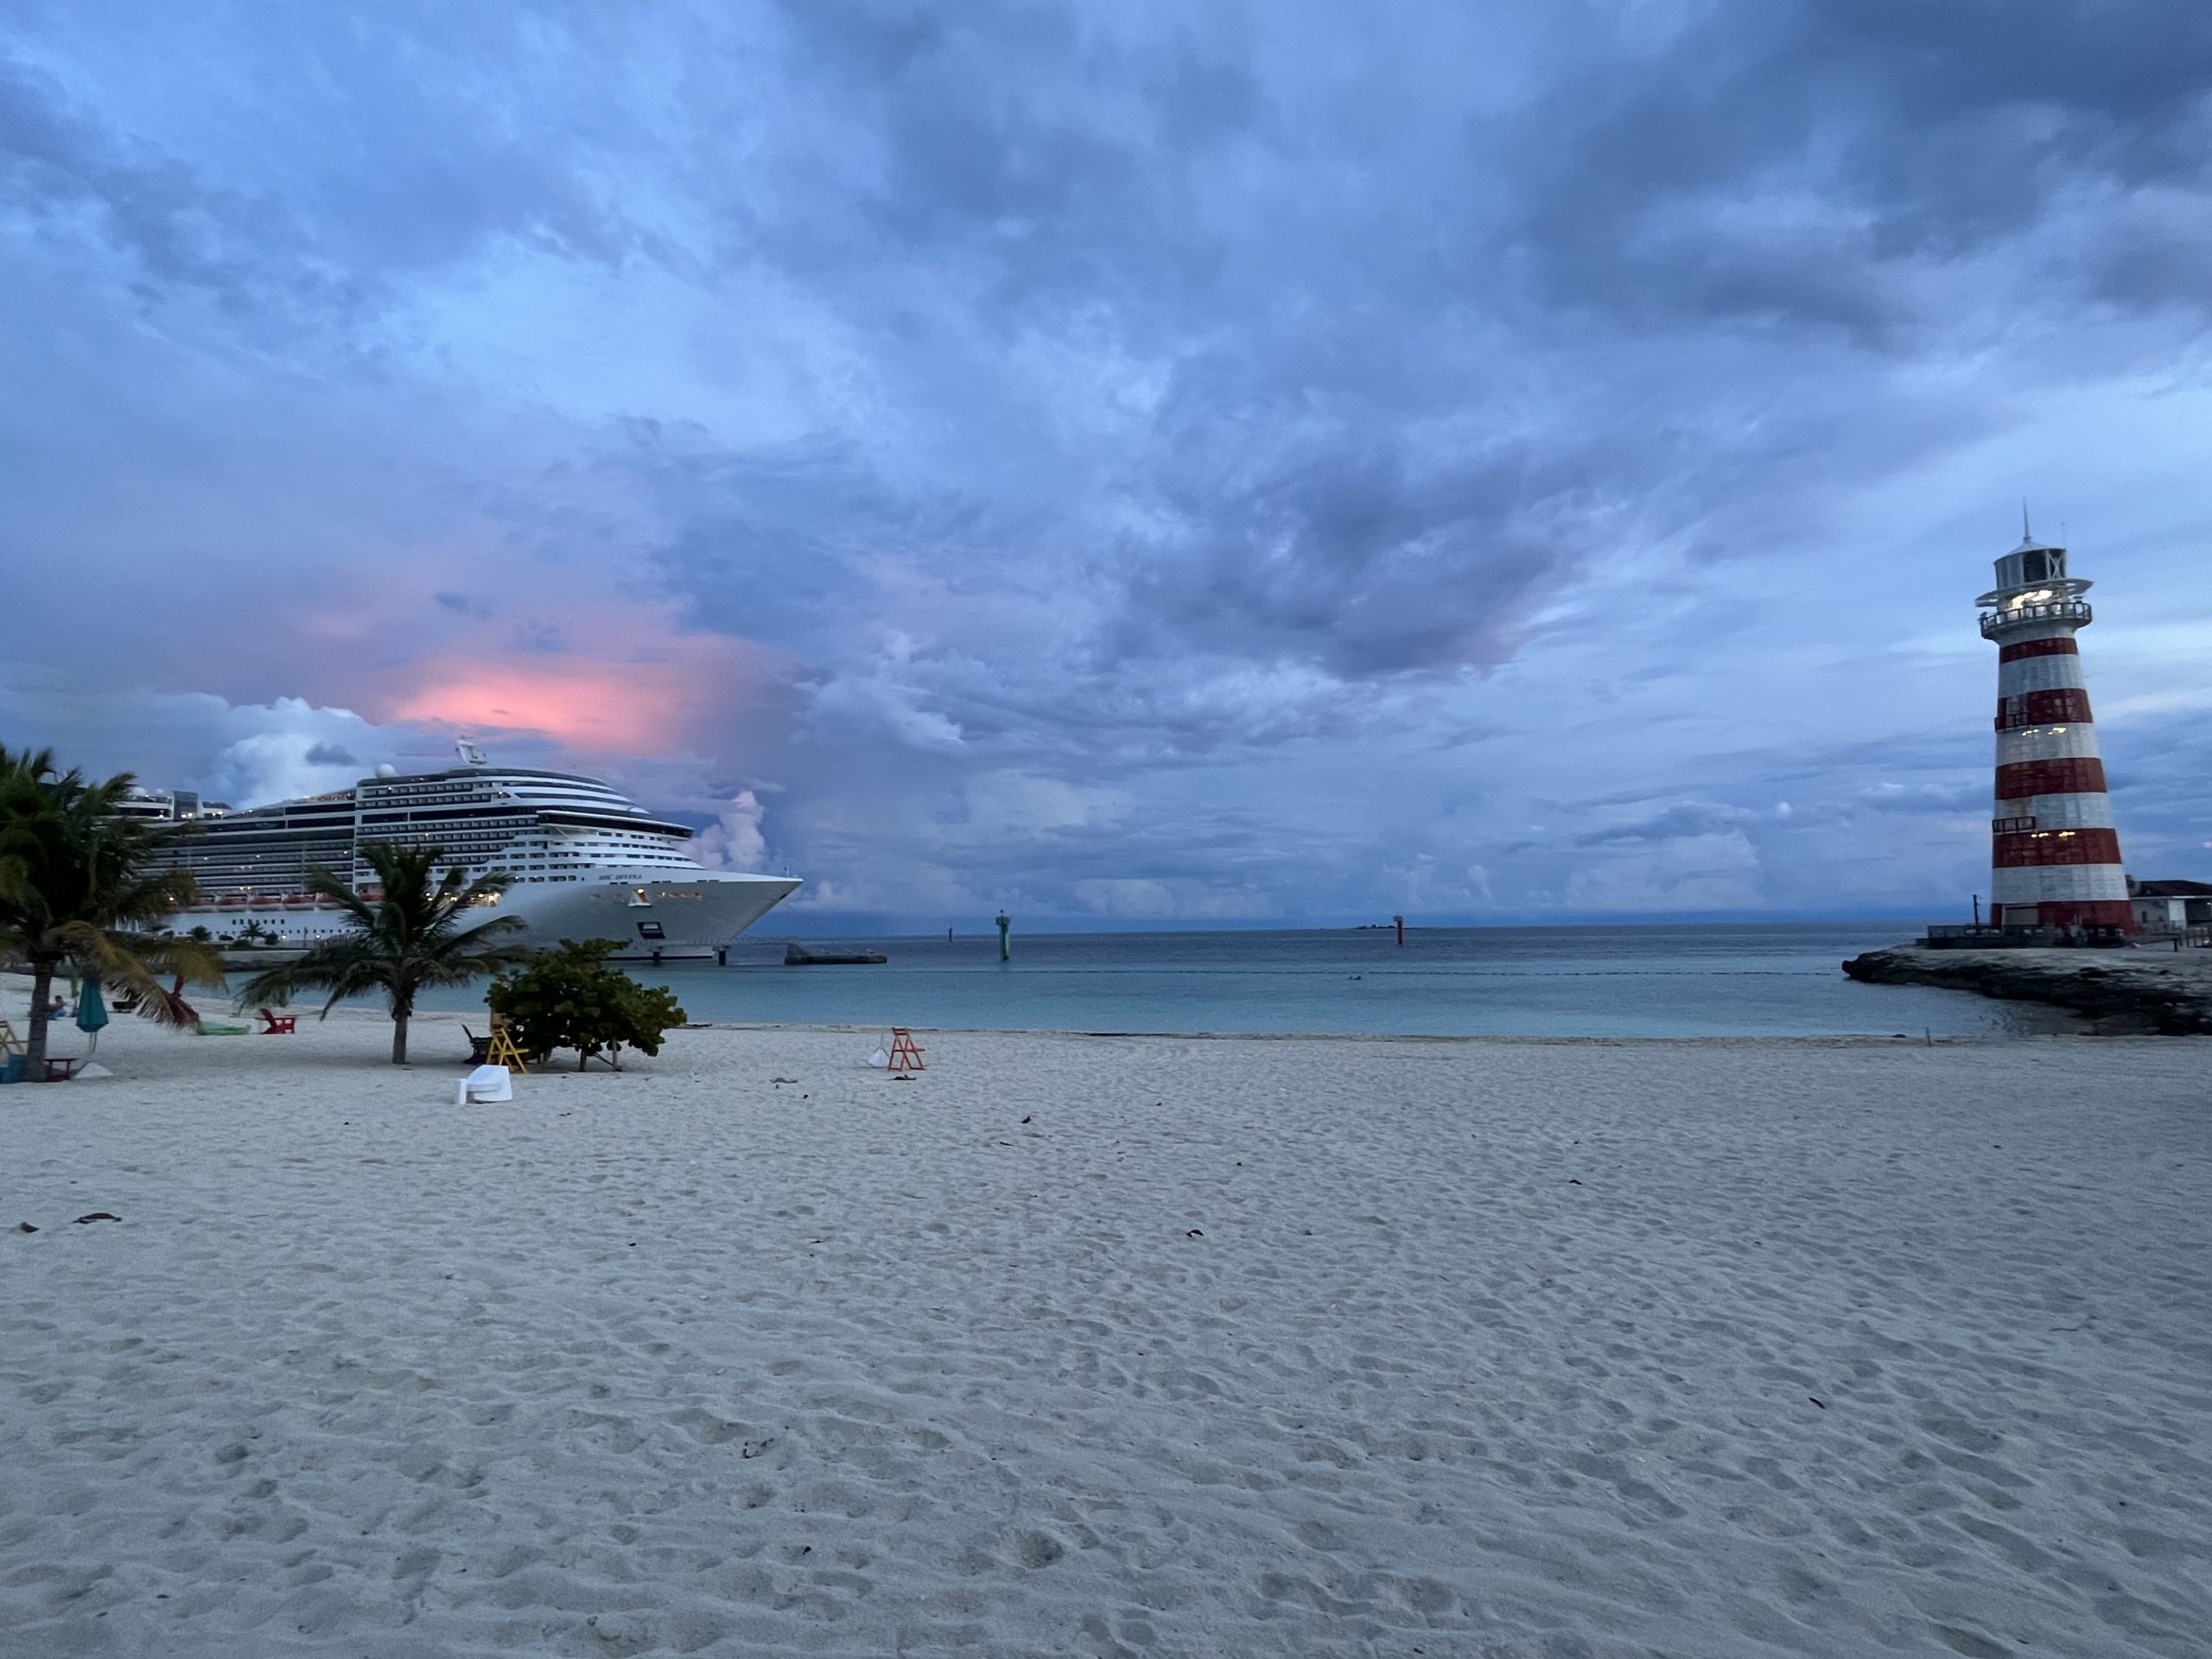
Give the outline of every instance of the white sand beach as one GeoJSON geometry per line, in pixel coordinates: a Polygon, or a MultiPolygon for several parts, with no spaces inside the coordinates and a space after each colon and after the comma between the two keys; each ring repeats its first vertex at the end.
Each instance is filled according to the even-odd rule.
{"type": "Polygon", "coordinates": [[[686,1031],[628,1072],[531,1076],[512,1103],[454,1108],[454,1023],[418,1021],[412,1068],[385,1065],[385,1021],[347,1014],[289,1038],[185,1039],[118,1020],[101,1043],[111,1080],[0,1090],[0,1650],[8,1655],[1275,1654],[1516,1656],[2196,1656],[2212,1645],[2212,1046],[2202,1040],[2053,1039],[1977,1044],[1129,1039],[935,1033],[925,1076],[901,1083],[863,1065],[872,1033],[686,1031]]]}

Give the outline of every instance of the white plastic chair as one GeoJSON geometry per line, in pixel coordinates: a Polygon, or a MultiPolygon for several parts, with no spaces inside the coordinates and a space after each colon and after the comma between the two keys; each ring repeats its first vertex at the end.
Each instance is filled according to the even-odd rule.
{"type": "Polygon", "coordinates": [[[503,1102],[513,1099],[510,1069],[504,1065],[485,1065],[475,1067],[459,1084],[455,1105],[461,1106],[475,1102],[503,1102]]]}

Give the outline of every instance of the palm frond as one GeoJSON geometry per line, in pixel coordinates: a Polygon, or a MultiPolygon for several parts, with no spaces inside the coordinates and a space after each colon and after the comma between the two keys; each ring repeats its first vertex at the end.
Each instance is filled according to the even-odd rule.
{"type": "Polygon", "coordinates": [[[159,980],[164,974],[192,983],[220,988],[226,979],[218,953],[191,940],[158,940],[110,931],[80,921],[64,924],[52,936],[82,974],[119,993],[135,994],[140,1014],[163,1025],[179,1026],[191,1023],[159,980]]]}
{"type": "Polygon", "coordinates": [[[253,979],[239,994],[240,1003],[284,1001],[309,990],[327,993],[324,1015],[342,999],[375,989],[384,992],[397,1021],[411,1016],[416,995],[425,987],[461,983],[516,966],[533,953],[505,938],[524,925],[517,918],[499,916],[474,922],[469,912],[505,889],[510,879],[498,871],[473,880],[461,868],[446,864],[442,849],[376,842],[363,844],[359,855],[374,873],[382,892],[373,901],[327,871],[315,872],[308,885],[346,911],[346,931],[311,949],[293,963],[275,966],[253,979]]]}
{"type": "Polygon", "coordinates": [[[267,1004],[284,1005],[303,992],[327,991],[328,995],[320,1018],[346,998],[380,988],[375,954],[359,937],[349,935],[321,941],[291,963],[276,965],[252,977],[235,995],[238,1007],[267,1004]]]}
{"type": "Polygon", "coordinates": [[[219,952],[210,945],[188,938],[146,937],[130,934],[128,938],[128,952],[150,973],[183,979],[187,983],[213,988],[222,988],[228,978],[219,952]]]}
{"type": "MultiPolygon", "coordinates": [[[[129,772],[90,783],[77,770],[60,771],[49,753],[0,749],[0,946],[29,957],[35,971],[52,973],[68,967],[127,995],[135,993],[142,1013],[159,1021],[179,1023],[182,1007],[158,983],[157,973],[172,973],[200,983],[222,983],[220,959],[193,941],[157,938],[149,931],[194,893],[189,877],[150,868],[157,835],[152,827],[118,811],[135,781],[129,772]]],[[[43,1027],[34,1024],[33,1049],[43,1041],[43,1027]]]]}
{"type": "Polygon", "coordinates": [[[188,871],[174,870],[145,876],[119,887],[109,908],[117,921],[150,926],[163,922],[197,897],[197,884],[188,871]]]}

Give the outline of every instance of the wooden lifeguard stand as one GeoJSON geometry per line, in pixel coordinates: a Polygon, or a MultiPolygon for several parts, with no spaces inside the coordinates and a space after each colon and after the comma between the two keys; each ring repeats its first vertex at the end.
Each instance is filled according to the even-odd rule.
{"type": "Polygon", "coordinates": [[[513,1037],[512,1024],[505,1016],[495,1013],[492,1017],[491,1031],[486,1053],[485,1064],[506,1065],[512,1071],[528,1076],[528,1068],[513,1037]]]}
{"type": "Polygon", "coordinates": [[[923,1051],[917,1046],[909,1028],[893,1027],[889,1056],[888,1071],[894,1075],[925,1070],[922,1057],[923,1051]]]}

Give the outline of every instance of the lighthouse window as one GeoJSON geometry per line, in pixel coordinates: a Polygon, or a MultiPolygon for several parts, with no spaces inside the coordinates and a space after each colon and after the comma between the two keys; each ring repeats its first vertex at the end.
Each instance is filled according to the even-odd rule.
{"type": "Polygon", "coordinates": [[[2048,562],[2044,554],[2037,552],[2025,555],[2023,563],[2024,580],[2029,582],[2040,582],[2045,580],[2049,574],[2048,562]]]}

